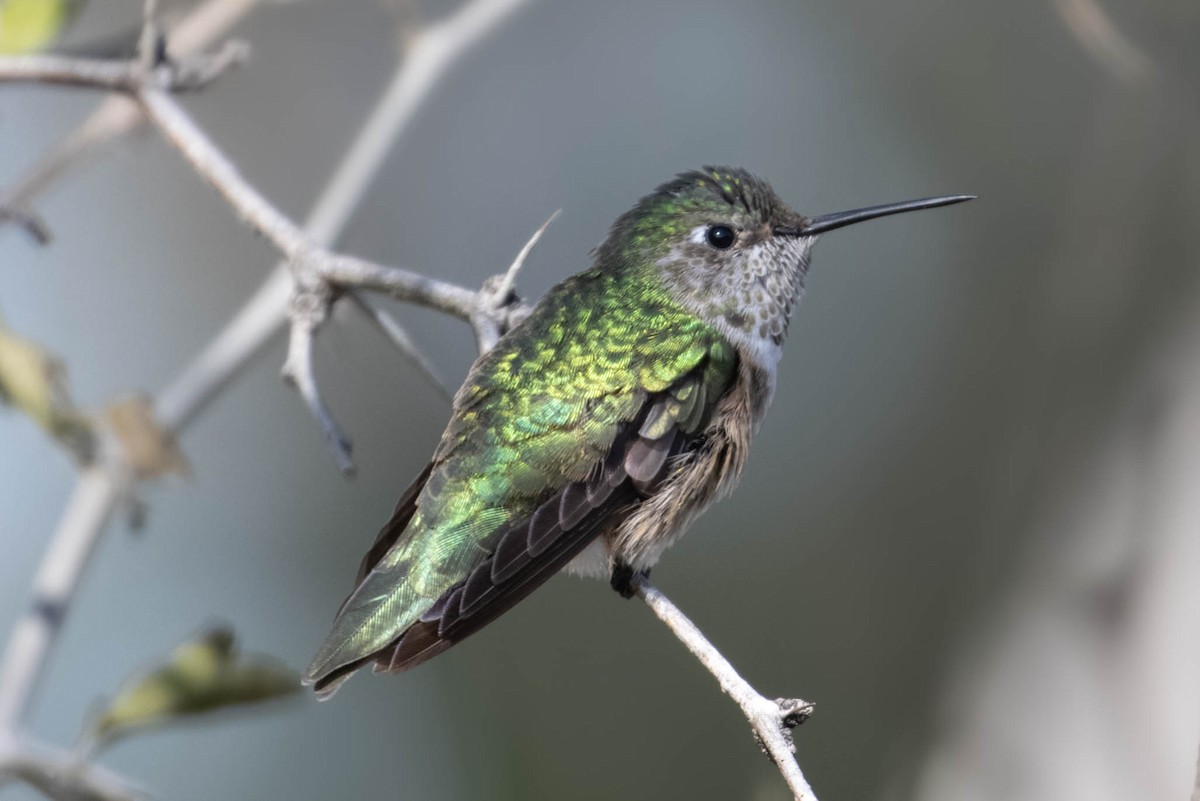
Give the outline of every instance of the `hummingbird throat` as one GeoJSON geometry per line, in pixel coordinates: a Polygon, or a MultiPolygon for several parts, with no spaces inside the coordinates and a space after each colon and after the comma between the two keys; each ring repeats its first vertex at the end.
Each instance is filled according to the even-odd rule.
{"type": "Polygon", "coordinates": [[[704,227],[699,227],[686,242],[676,246],[658,262],[666,284],[679,302],[714,327],[746,358],[769,374],[773,390],[775,374],[789,326],[791,311],[803,292],[813,237],[780,237],[764,232],[758,241],[748,245],[730,259],[715,264],[707,247],[693,240],[703,236],[704,227]]]}

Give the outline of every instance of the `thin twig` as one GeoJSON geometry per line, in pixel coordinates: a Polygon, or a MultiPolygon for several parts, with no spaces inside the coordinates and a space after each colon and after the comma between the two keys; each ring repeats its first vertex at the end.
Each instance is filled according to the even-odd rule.
{"type": "Polygon", "coordinates": [[[61,798],[76,801],[133,801],[150,797],[145,790],[122,777],[102,767],[79,760],[76,754],[27,740],[0,736],[0,787],[12,781],[23,781],[50,798],[61,798]]]}
{"type": "Polygon", "coordinates": [[[0,82],[30,82],[132,93],[149,86],[171,92],[196,91],[204,88],[229,68],[244,60],[248,52],[244,43],[230,42],[211,56],[197,56],[175,65],[166,64],[156,65],[148,71],[140,60],[100,60],[51,55],[39,55],[0,58],[0,82]]]}
{"type": "Polygon", "coordinates": [[[329,299],[322,297],[319,290],[303,289],[296,292],[292,300],[291,323],[288,353],[282,372],[285,379],[297,389],[308,407],[311,414],[318,422],[343,474],[350,475],[356,470],[351,455],[352,447],[351,442],[338,425],[320,395],[314,372],[312,350],[315,333],[327,317],[329,299]]]}
{"type": "Polygon", "coordinates": [[[333,253],[318,245],[309,234],[294,223],[242,176],[235,166],[212,142],[194,121],[168,93],[155,89],[143,89],[137,96],[149,118],[199,175],[218,191],[241,220],[277,248],[300,280],[327,281],[335,285],[384,291],[397,299],[427,306],[468,320],[474,308],[476,295],[474,291],[411,271],[376,264],[352,257],[333,253]]]}
{"type": "Polygon", "coordinates": [[[36,212],[23,208],[14,203],[0,203],[0,225],[9,221],[14,222],[24,230],[37,245],[42,246],[48,245],[52,240],[52,235],[45,223],[36,212]]]}
{"type": "Polygon", "coordinates": [[[453,394],[439,374],[431,361],[402,326],[388,313],[371,302],[360,292],[352,290],[346,292],[347,299],[366,316],[428,381],[445,400],[449,401],[453,394]]]}
{"type": "Polygon", "coordinates": [[[242,176],[236,167],[215,145],[175,100],[164,90],[140,87],[135,97],[141,104],[148,118],[198,175],[216,189],[242,222],[269,241],[294,267],[306,259],[313,248],[303,231],[242,176]]]}
{"type": "Polygon", "coordinates": [[[1096,0],[1054,0],[1053,4],[1067,28],[1084,50],[1118,79],[1130,84],[1138,84],[1153,78],[1156,73],[1154,63],[1148,55],[1128,38],[1113,21],[1096,0]]]}
{"type": "MultiPolygon", "coordinates": [[[[137,129],[144,119],[139,107],[126,96],[113,96],[106,99],[80,126],[35,163],[9,191],[0,194],[5,206],[30,214],[36,198],[73,167],[81,164],[105,145],[137,129]]],[[[185,59],[200,52],[224,35],[258,4],[261,0],[207,0],[194,8],[170,32],[171,46],[177,57],[185,59]]]]}
{"type": "Polygon", "coordinates": [[[165,59],[165,42],[162,37],[157,21],[158,0],[144,0],[142,25],[138,45],[138,57],[143,71],[148,72],[157,67],[165,59]]]}
{"type": "Polygon", "coordinates": [[[38,684],[44,674],[44,659],[61,632],[61,628],[98,540],[93,531],[94,521],[108,519],[130,478],[121,462],[111,456],[112,450],[101,444],[102,456],[83,470],[34,579],[33,594],[28,608],[13,630],[0,671],[0,735],[17,730],[23,720],[38,684]]]}
{"type": "MultiPolygon", "coordinates": [[[[388,295],[394,299],[422,306],[445,313],[468,322],[476,306],[477,291],[400,268],[383,266],[350,257],[329,254],[328,257],[315,256],[312,260],[318,273],[337,287],[377,291],[388,295]]],[[[514,312],[510,312],[505,321],[511,321],[514,312]]]]}
{"type": "Polygon", "coordinates": [[[813,711],[813,705],[799,699],[782,699],[770,700],[760,694],[738,674],[734,667],[687,617],[660,591],[643,578],[637,576],[634,581],[637,594],[657,616],[717,680],[723,690],[743,711],[761,747],[776,765],[797,801],[816,801],[816,797],[804,776],[794,756],[795,747],[790,730],[804,721],[813,711]]]}

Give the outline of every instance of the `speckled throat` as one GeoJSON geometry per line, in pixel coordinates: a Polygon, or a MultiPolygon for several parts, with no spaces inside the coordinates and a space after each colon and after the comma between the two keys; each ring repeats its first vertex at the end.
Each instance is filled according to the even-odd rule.
{"type": "Polygon", "coordinates": [[[730,257],[719,271],[706,266],[712,251],[705,243],[689,241],[673,248],[659,263],[664,282],[679,302],[721,332],[747,358],[770,373],[772,380],[789,327],[791,312],[803,291],[812,239],[805,237],[777,237],[764,225],[757,229],[741,232],[745,247],[730,257]]]}

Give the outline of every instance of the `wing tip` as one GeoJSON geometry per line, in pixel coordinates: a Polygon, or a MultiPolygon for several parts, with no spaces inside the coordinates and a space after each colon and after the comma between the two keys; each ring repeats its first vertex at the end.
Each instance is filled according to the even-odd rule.
{"type": "Polygon", "coordinates": [[[330,700],[347,680],[360,668],[374,655],[328,670],[323,663],[316,663],[309,667],[301,681],[302,686],[311,687],[318,701],[323,702],[330,700]]]}
{"type": "Polygon", "coordinates": [[[367,662],[374,658],[375,652],[355,659],[342,660],[338,658],[344,648],[340,647],[331,648],[328,639],[315,656],[305,671],[301,680],[301,686],[312,687],[319,701],[328,701],[345,681],[367,662]]]}

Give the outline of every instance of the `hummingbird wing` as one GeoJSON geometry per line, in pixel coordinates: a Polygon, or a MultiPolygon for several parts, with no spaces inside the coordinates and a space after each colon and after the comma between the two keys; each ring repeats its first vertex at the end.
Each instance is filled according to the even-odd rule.
{"type": "Polygon", "coordinates": [[[672,468],[670,457],[693,447],[703,435],[717,401],[733,380],[737,358],[731,346],[715,330],[662,297],[647,297],[613,286],[612,276],[594,270],[569,279],[551,291],[529,318],[476,363],[456,397],[453,415],[433,460],[404,496],[363,562],[355,588],[338,613],[332,631],[305,676],[325,698],[356,669],[374,660],[377,670],[400,671],[423,662],[495,619],[557,571],[659,484],[672,468]]]}

